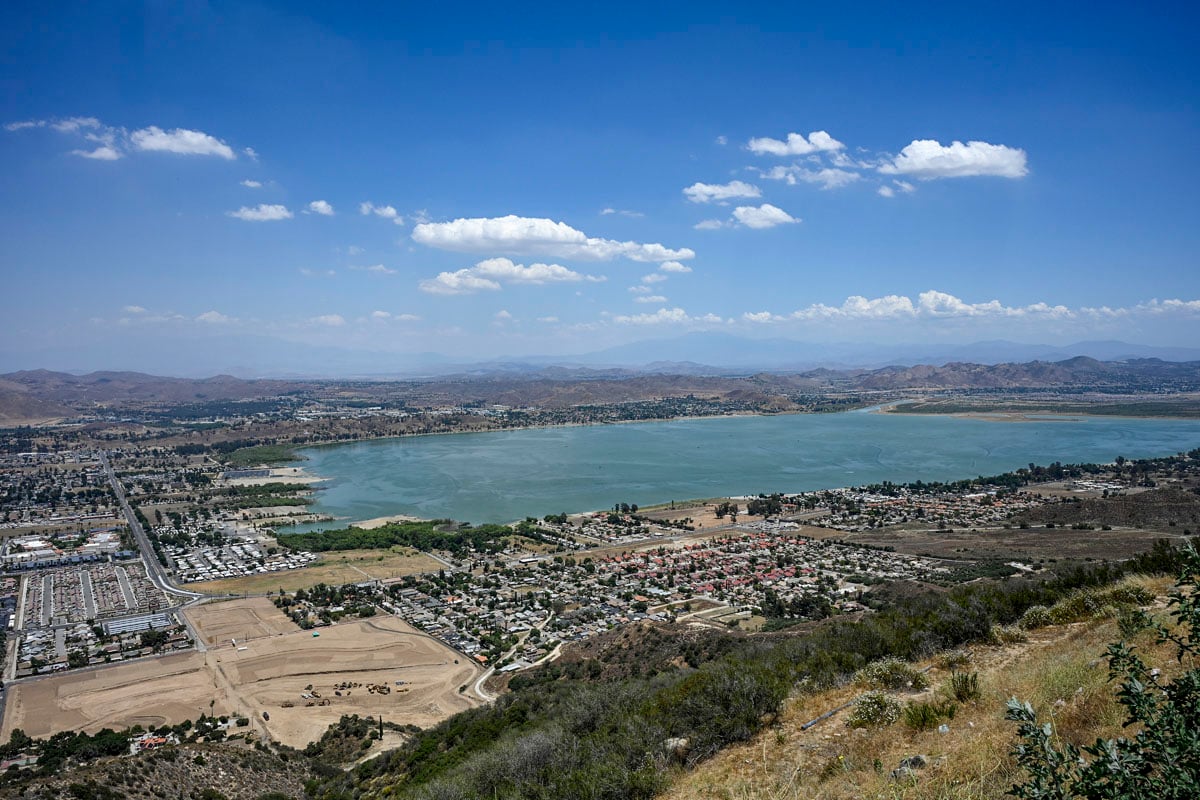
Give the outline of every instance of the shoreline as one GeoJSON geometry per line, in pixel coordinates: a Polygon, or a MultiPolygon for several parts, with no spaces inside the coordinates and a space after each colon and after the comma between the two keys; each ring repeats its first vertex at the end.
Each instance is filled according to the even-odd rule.
{"type": "MultiPolygon", "coordinates": [[[[1136,416],[1042,412],[948,412],[906,413],[895,409],[914,401],[898,400],[885,403],[832,412],[836,414],[867,413],[872,414],[894,414],[907,417],[942,417],[979,420],[993,422],[1066,422],[1080,419],[1197,422],[1197,418],[1185,417],[1136,416]]],[[[484,430],[458,431],[435,431],[384,436],[352,441],[337,441],[306,444],[304,450],[424,436],[456,435],[543,430],[556,428],[595,427],[606,425],[698,421],[739,417],[764,417],[797,416],[805,412],[790,412],[766,413],[740,412],[727,414],[617,421],[613,422],[576,422],[484,430]]],[[[394,522],[426,522],[432,519],[397,513],[361,520],[329,519],[330,527],[316,530],[334,530],[334,526],[372,529],[394,522]]],[[[289,466],[279,470],[290,470],[315,485],[334,479],[310,472],[303,467],[289,466]]],[[[788,491],[784,494],[801,494],[807,491],[831,491],[850,488],[858,484],[844,484],[816,489],[788,491]]],[[[662,512],[671,502],[665,500],[644,505],[641,509],[662,512]]],[[[570,517],[583,516],[606,512],[607,508],[567,512],[570,517]]],[[[309,461],[307,457],[297,451],[298,460],[309,461]]],[[[732,499],[735,495],[728,495],[718,499],[732,499]]]]}

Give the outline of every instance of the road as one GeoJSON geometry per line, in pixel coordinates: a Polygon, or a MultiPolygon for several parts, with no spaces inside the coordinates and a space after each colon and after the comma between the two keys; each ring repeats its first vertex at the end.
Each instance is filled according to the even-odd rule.
{"type": "Polygon", "coordinates": [[[202,598],[203,594],[182,589],[174,585],[166,574],[153,549],[146,533],[131,508],[125,495],[123,486],[115,474],[106,451],[99,451],[99,458],[108,476],[110,484],[137,545],[146,568],[148,577],[156,587],[167,593],[187,598],[202,598]]]}

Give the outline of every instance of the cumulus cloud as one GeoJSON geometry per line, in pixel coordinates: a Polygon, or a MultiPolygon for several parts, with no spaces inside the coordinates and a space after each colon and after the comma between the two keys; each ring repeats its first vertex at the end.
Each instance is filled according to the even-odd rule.
{"type": "Polygon", "coordinates": [[[451,272],[442,272],[435,278],[422,281],[419,285],[422,290],[434,294],[464,294],[482,290],[499,290],[503,284],[543,285],[551,283],[602,282],[606,277],[581,274],[557,264],[534,263],[529,265],[517,264],[507,258],[499,257],[481,261],[472,267],[451,272]]]}
{"type": "Polygon", "coordinates": [[[727,223],[717,219],[708,219],[697,223],[692,227],[697,230],[716,230],[727,226],[727,223]]]}
{"type": "Polygon", "coordinates": [[[661,295],[645,295],[641,296],[636,296],[633,302],[645,304],[659,304],[668,302],[668,298],[661,295]]]}
{"type": "Polygon", "coordinates": [[[876,190],[879,195],[887,198],[891,198],[895,196],[895,192],[893,188],[886,185],[882,185],[876,190]]]}
{"type": "Polygon", "coordinates": [[[494,319],[499,322],[509,321],[513,319],[513,315],[508,311],[502,309],[494,314],[494,319]]]}
{"type": "Polygon", "coordinates": [[[967,302],[951,294],[935,290],[929,290],[918,295],[916,300],[904,295],[888,295],[876,298],[868,298],[856,295],[848,297],[840,306],[817,304],[793,312],[789,318],[799,320],[857,319],[862,320],[973,318],[986,317],[1011,318],[1025,317],[1068,318],[1075,316],[1075,312],[1063,305],[1052,305],[1042,302],[1021,306],[1006,306],[997,300],[974,303],[967,302]]]}
{"type": "Polygon", "coordinates": [[[754,229],[765,229],[784,224],[800,223],[801,219],[793,217],[781,209],[771,204],[764,204],[758,207],[748,206],[737,207],[733,213],[733,218],[741,225],[754,229]]]}
{"type": "Polygon", "coordinates": [[[324,216],[333,216],[335,212],[331,204],[324,200],[317,200],[309,203],[307,207],[308,212],[324,216]]]}
{"type": "Polygon", "coordinates": [[[381,310],[377,310],[372,312],[370,316],[374,319],[384,321],[400,321],[405,322],[418,321],[422,318],[418,315],[408,313],[394,314],[390,312],[381,310]]]}
{"type": "Polygon", "coordinates": [[[242,207],[236,211],[227,212],[228,216],[245,221],[259,222],[264,221],[275,221],[293,218],[292,212],[282,205],[260,204],[255,207],[242,207]]]}
{"type": "Polygon", "coordinates": [[[404,219],[395,208],[389,205],[381,206],[377,206],[370,202],[361,202],[359,208],[361,215],[373,215],[392,220],[395,224],[400,225],[404,224],[404,219]]]}
{"type": "Polygon", "coordinates": [[[935,140],[914,140],[890,161],[878,167],[880,173],[891,175],[905,175],[924,180],[957,177],[980,176],[994,176],[1010,178],[1024,177],[1028,172],[1026,152],[1021,149],[979,141],[970,141],[965,144],[959,141],[954,141],[945,147],[935,140]]]}
{"type": "Polygon", "coordinates": [[[508,255],[527,255],[601,261],[621,257],[640,262],[655,262],[690,259],[696,254],[690,248],[672,249],[656,243],[623,242],[589,236],[565,223],[543,218],[531,218],[510,215],[496,218],[462,218],[447,222],[417,224],[411,236],[417,243],[443,250],[470,253],[502,253],[508,255]]]}
{"type": "Polygon", "coordinates": [[[259,181],[250,179],[245,179],[240,182],[240,185],[247,188],[261,188],[263,184],[259,181]]]}
{"type": "Polygon", "coordinates": [[[328,314],[316,316],[310,319],[311,323],[331,327],[340,327],[345,325],[345,320],[340,314],[328,314]]]}
{"type": "Polygon", "coordinates": [[[839,188],[858,181],[861,177],[858,173],[839,168],[829,167],[814,170],[798,165],[790,166],[776,166],[768,170],[760,170],[761,176],[768,179],[785,181],[788,185],[795,185],[800,182],[820,185],[823,190],[839,188]]]}
{"type": "Polygon", "coordinates": [[[681,308],[677,307],[668,309],[664,307],[652,313],[648,313],[629,315],[616,315],[611,318],[614,323],[624,325],[690,324],[719,324],[725,322],[720,316],[713,314],[707,314],[700,316],[690,316],[681,308]]]}
{"type": "Polygon", "coordinates": [[[214,310],[211,310],[200,314],[196,317],[196,321],[209,324],[227,324],[233,322],[233,318],[214,310]]]}
{"type": "Polygon", "coordinates": [[[681,190],[690,202],[697,203],[724,202],[730,199],[757,198],[761,196],[761,190],[756,186],[737,180],[724,184],[709,184],[698,182],[681,190]]]}
{"type": "Polygon", "coordinates": [[[650,273],[642,277],[641,282],[644,284],[652,284],[662,282],[667,280],[667,276],[659,273],[650,273]]]}
{"type": "Polygon", "coordinates": [[[233,160],[237,157],[234,152],[226,143],[204,132],[180,128],[173,129],[168,131],[156,126],[150,126],[132,132],[129,137],[131,145],[135,150],[162,152],[185,155],[215,156],[228,160],[233,160]]]}
{"type": "Polygon", "coordinates": [[[766,137],[752,138],[747,144],[748,149],[758,155],[793,156],[822,152],[833,152],[843,149],[846,145],[834,139],[824,131],[816,131],[809,134],[808,138],[798,133],[789,133],[785,141],[766,137]]]}
{"type": "Polygon", "coordinates": [[[122,154],[111,145],[102,145],[90,150],[76,149],[70,151],[72,155],[76,155],[81,157],[95,160],[114,161],[122,158],[122,154]]]}
{"type": "Polygon", "coordinates": [[[693,272],[692,268],[685,265],[677,261],[668,261],[659,265],[659,269],[664,272],[673,273],[678,273],[683,274],[693,272]]]}
{"type": "MultiPolygon", "coordinates": [[[[168,152],[176,154],[214,156],[233,161],[236,156],[230,145],[204,132],[179,128],[166,130],[154,125],[130,132],[125,128],[106,125],[95,117],[72,117],[63,119],[33,120],[9,123],[4,126],[9,132],[35,128],[47,128],[91,142],[92,147],[72,149],[70,153],[87,159],[113,161],[123,158],[129,151],[142,152],[168,152]]],[[[243,181],[244,186],[258,183],[250,181],[243,181]]]]}

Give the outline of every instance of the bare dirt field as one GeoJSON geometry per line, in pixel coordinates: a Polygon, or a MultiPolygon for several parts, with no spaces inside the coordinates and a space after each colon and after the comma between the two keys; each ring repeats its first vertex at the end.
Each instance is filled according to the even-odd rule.
{"type": "Polygon", "coordinates": [[[297,626],[267,598],[249,598],[241,600],[211,603],[184,611],[203,642],[210,647],[222,644],[230,645],[233,639],[244,644],[246,640],[298,631],[297,626]]]}
{"type": "Polygon", "coordinates": [[[392,616],[381,616],[319,629],[319,637],[297,629],[268,600],[257,598],[209,605],[187,612],[204,638],[219,644],[205,653],[179,654],[10,684],[7,707],[0,737],[6,740],[17,726],[33,736],[49,736],[59,731],[173,724],[211,712],[232,715],[246,715],[253,720],[251,729],[294,747],[304,747],[344,714],[373,715],[400,724],[430,725],[479,702],[459,688],[473,683],[480,670],[472,661],[392,616]],[[368,686],[387,688],[371,692],[368,686]]]}
{"type": "Polygon", "coordinates": [[[215,701],[211,710],[218,715],[233,713],[234,707],[228,695],[215,686],[214,676],[205,669],[204,654],[182,653],[106,667],[86,670],[14,684],[9,687],[7,705],[0,736],[7,741],[13,729],[20,728],[32,737],[43,738],[65,730],[94,732],[105,727],[119,729],[139,724],[146,726],[176,723],[210,713],[210,701],[215,701]]]}
{"type": "Polygon", "coordinates": [[[1097,530],[1076,530],[1067,528],[993,529],[943,531],[926,531],[891,529],[853,533],[821,528],[805,527],[796,532],[802,535],[825,539],[840,539],[850,543],[894,548],[897,552],[951,559],[1002,559],[1007,560],[1062,559],[1124,559],[1149,550],[1158,538],[1178,538],[1178,534],[1133,529],[1097,530]]]}
{"type": "Polygon", "coordinates": [[[374,550],[351,550],[324,554],[321,560],[309,566],[294,570],[272,572],[242,577],[188,584],[190,590],[214,594],[258,594],[282,590],[290,592],[302,588],[306,589],[321,583],[337,586],[371,580],[387,581],[407,575],[436,571],[445,566],[441,562],[410,548],[394,548],[388,551],[374,550]]]}

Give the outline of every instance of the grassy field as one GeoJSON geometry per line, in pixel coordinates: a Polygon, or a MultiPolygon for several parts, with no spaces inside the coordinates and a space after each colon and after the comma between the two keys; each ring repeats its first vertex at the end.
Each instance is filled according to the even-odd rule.
{"type": "Polygon", "coordinates": [[[216,594],[259,594],[283,590],[289,592],[323,583],[329,585],[340,585],[373,579],[387,580],[413,574],[438,570],[445,565],[431,557],[410,548],[396,547],[389,550],[352,550],[331,552],[324,555],[321,560],[306,568],[189,584],[187,589],[216,594]]]}
{"type": "Polygon", "coordinates": [[[226,464],[231,467],[246,467],[282,463],[296,460],[297,456],[293,450],[285,446],[279,445],[264,445],[238,449],[228,455],[225,459],[226,464]]]}

